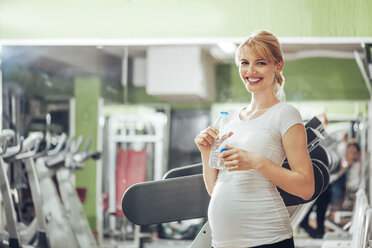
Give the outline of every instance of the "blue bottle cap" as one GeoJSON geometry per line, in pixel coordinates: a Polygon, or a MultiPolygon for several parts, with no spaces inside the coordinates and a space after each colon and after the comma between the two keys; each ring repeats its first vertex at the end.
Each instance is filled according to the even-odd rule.
{"type": "Polygon", "coordinates": [[[226,111],[221,111],[220,114],[224,115],[228,115],[228,112],[226,111]]]}
{"type": "Polygon", "coordinates": [[[229,149],[225,148],[222,148],[220,151],[221,154],[223,151],[227,151],[229,149]]]}

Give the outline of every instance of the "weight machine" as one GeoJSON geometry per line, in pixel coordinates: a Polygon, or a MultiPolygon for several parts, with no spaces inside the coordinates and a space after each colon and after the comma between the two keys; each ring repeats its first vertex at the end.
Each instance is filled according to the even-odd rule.
{"type": "MultiPolygon", "coordinates": [[[[105,217],[105,233],[111,235],[122,235],[123,232],[117,230],[117,225],[125,226],[126,222],[121,210],[121,197],[126,188],[132,183],[137,182],[142,182],[148,180],[160,180],[167,167],[166,159],[167,151],[167,141],[168,131],[167,123],[168,119],[166,114],[158,112],[156,113],[146,114],[111,115],[107,119],[105,130],[106,134],[106,147],[107,174],[104,179],[108,194],[108,207],[107,211],[109,215],[105,217]]],[[[138,246],[141,238],[150,236],[141,232],[137,225],[134,229],[134,240],[135,246],[138,246]]],[[[129,231],[124,230],[124,234],[129,231]]]]}

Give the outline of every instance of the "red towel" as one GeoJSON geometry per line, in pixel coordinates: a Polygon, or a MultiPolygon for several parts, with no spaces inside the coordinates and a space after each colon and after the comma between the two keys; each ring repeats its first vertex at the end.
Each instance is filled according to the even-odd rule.
{"type": "Polygon", "coordinates": [[[146,172],[147,158],[146,149],[139,151],[132,150],[118,149],[117,157],[116,178],[116,216],[124,217],[121,206],[122,197],[127,188],[136,183],[142,182],[146,182],[146,172]]]}

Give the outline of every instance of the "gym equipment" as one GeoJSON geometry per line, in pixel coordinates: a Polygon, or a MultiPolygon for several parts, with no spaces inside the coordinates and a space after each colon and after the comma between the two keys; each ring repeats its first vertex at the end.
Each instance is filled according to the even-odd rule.
{"type": "MultiPolygon", "coordinates": [[[[74,186],[71,181],[71,172],[82,168],[85,161],[92,158],[97,160],[100,156],[99,152],[89,152],[89,148],[91,143],[88,138],[83,152],[77,153],[82,141],[80,136],[73,150],[71,147],[73,138],[71,136],[66,143],[67,136],[63,133],[60,137],[58,143],[54,149],[50,151],[50,144],[49,139],[45,141],[46,145],[42,152],[38,152],[39,145],[44,140],[44,135],[40,132],[32,133],[24,142],[20,143],[15,147],[8,148],[8,139],[15,134],[12,130],[4,130],[0,135],[1,156],[9,162],[22,160],[25,165],[26,171],[28,178],[37,221],[34,219],[27,229],[21,230],[17,229],[17,221],[9,186],[3,164],[3,160],[0,158],[0,180],[2,192],[6,212],[10,247],[22,247],[29,242],[23,242],[22,235],[33,236],[37,235],[31,247],[37,247],[44,248],[50,247],[54,248],[63,247],[98,247],[85,216],[78,196],[74,186]],[[55,173],[59,187],[60,197],[57,191],[56,187],[51,177],[55,173]],[[32,234],[34,226],[37,226],[36,230],[32,234]],[[62,197],[63,204],[59,198],[62,197]],[[43,190],[39,190],[42,186],[43,190]]],[[[8,235],[5,232],[3,236],[8,235]]]]}
{"type": "MultiPolygon", "coordinates": [[[[160,181],[140,183],[133,186],[127,190],[123,197],[123,211],[128,219],[134,223],[140,225],[158,224],[166,222],[183,220],[197,218],[207,217],[207,213],[210,197],[206,191],[204,185],[203,176],[200,174],[198,175],[185,176],[180,178],[173,178],[160,181]],[[157,193],[162,191],[162,194],[157,193]]],[[[279,190],[287,207],[288,206],[302,204],[316,199],[323,190],[323,174],[317,165],[313,162],[314,176],[316,180],[316,187],[314,195],[311,199],[306,201],[283,191],[279,190]]]]}
{"type": "Polygon", "coordinates": [[[334,233],[327,233],[324,237],[325,241],[323,243],[321,247],[324,248],[349,247],[360,247],[367,248],[368,241],[369,236],[371,235],[371,231],[370,227],[371,223],[371,208],[369,205],[365,188],[360,188],[356,194],[356,201],[354,206],[354,210],[352,216],[352,220],[349,232],[344,231],[341,233],[336,232],[334,233]]]}
{"type": "MultiPolygon", "coordinates": [[[[44,247],[58,247],[58,242],[60,242],[59,245],[64,242],[69,245],[70,240],[66,241],[63,239],[71,239],[68,237],[63,237],[64,234],[51,231],[56,229],[50,228],[53,226],[55,213],[50,213],[46,212],[44,207],[46,202],[48,202],[52,199],[43,196],[43,193],[51,190],[50,187],[46,187],[41,183],[38,175],[39,171],[35,164],[33,156],[37,155],[37,151],[40,143],[44,137],[42,133],[38,132],[30,134],[26,139],[24,143],[24,149],[25,153],[17,155],[16,158],[23,161],[26,167],[26,170],[29,181],[33,203],[34,203],[35,213],[37,219],[38,227],[38,231],[39,241],[42,241],[44,247]],[[34,150],[30,152],[26,152],[32,148],[34,148],[34,150]],[[63,238],[58,238],[60,234],[63,238]],[[43,191],[39,190],[43,187],[43,191]],[[57,242],[55,246],[53,242],[57,242]]],[[[63,232],[65,228],[62,225],[58,228],[63,232]]]]}
{"type": "MultiPolygon", "coordinates": [[[[37,182],[35,168],[31,166],[26,162],[26,170],[28,174],[29,182],[31,190],[31,194],[33,199],[35,208],[36,216],[38,219],[38,226],[36,235],[36,241],[33,245],[36,247],[49,247],[47,237],[45,231],[44,218],[40,215],[42,211],[41,208],[41,202],[39,197],[40,193],[40,188],[37,182]]],[[[36,154],[43,136],[41,133],[33,133],[17,147],[14,149],[17,151],[13,151],[5,155],[4,158],[7,162],[14,160],[27,160],[36,154]],[[24,153],[19,153],[21,149],[24,153]]]]}
{"type": "MultiPolygon", "coordinates": [[[[67,142],[64,150],[60,152],[56,151],[51,151],[49,155],[54,153],[54,157],[41,157],[36,160],[37,171],[41,186],[45,189],[42,193],[42,198],[47,200],[43,205],[43,209],[48,219],[48,227],[52,230],[64,230],[60,233],[56,232],[48,233],[52,242],[51,247],[98,247],[87,221],[81,204],[79,198],[71,181],[71,171],[77,170],[82,168],[82,164],[88,159],[93,158],[99,158],[99,153],[93,152],[88,152],[90,141],[86,141],[86,147],[82,153],[77,153],[82,141],[82,137],[79,137],[74,148],[72,148],[72,137],[70,137],[67,142]],[[63,204],[61,201],[57,192],[56,186],[51,177],[54,173],[56,175],[63,204]]],[[[59,143],[60,145],[66,138],[62,134],[59,143]]],[[[59,149],[63,146],[59,145],[59,149]]]]}
{"type": "MultiPolygon", "coordinates": [[[[8,243],[9,247],[13,247],[16,248],[21,247],[20,238],[17,228],[17,220],[14,206],[13,201],[11,194],[9,181],[7,176],[7,172],[5,168],[3,159],[0,157],[0,187],[5,209],[6,215],[8,234],[9,234],[8,243]]],[[[4,155],[6,153],[7,145],[10,139],[16,136],[15,135],[14,131],[10,130],[3,130],[0,135],[0,144],[2,147],[1,155],[4,155]]]]}
{"type": "Polygon", "coordinates": [[[98,247],[95,239],[85,215],[83,208],[78,195],[74,186],[71,180],[72,175],[76,170],[84,168],[83,167],[84,162],[91,158],[96,159],[100,158],[100,152],[89,152],[89,148],[91,143],[91,139],[87,139],[85,147],[83,152],[73,155],[73,157],[69,159],[66,159],[64,166],[58,170],[57,169],[56,175],[63,204],[69,223],[76,238],[78,242],[80,247],[98,247]]]}
{"type": "Polygon", "coordinates": [[[176,168],[168,171],[163,177],[163,179],[175,178],[180,177],[192,175],[201,174],[203,173],[203,168],[201,163],[197,163],[199,164],[184,166],[180,168],[176,168]]]}
{"type": "MultiPolygon", "coordinates": [[[[103,218],[98,219],[98,227],[104,229],[100,233],[115,240],[124,240],[132,246],[139,247],[141,242],[145,239],[151,238],[151,234],[143,228],[134,225],[126,219],[121,209],[121,203],[123,191],[132,183],[149,180],[160,180],[165,172],[167,167],[168,131],[168,122],[169,110],[167,106],[163,107],[158,104],[155,108],[151,107],[145,107],[144,111],[140,109],[122,114],[126,111],[108,116],[105,122],[104,133],[105,140],[103,163],[108,166],[102,172],[102,191],[107,193],[108,204],[103,213],[103,218]],[[132,160],[140,161],[137,163],[128,163],[132,160]],[[164,112],[156,112],[159,110],[164,108],[164,112]],[[120,161],[124,156],[126,159],[120,161]],[[126,183],[122,183],[125,179],[126,183]]],[[[138,109],[138,106],[133,108],[138,109]]]]}
{"type": "Polygon", "coordinates": [[[151,182],[138,183],[129,188],[124,195],[123,200],[123,211],[128,220],[136,224],[141,225],[157,224],[167,222],[206,217],[210,198],[204,186],[203,175],[199,174],[200,175],[194,175],[151,182]],[[162,195],[158,193],[162,191],[162,195]]]}
{"type": "Polygon", "coordinates": [[[321,161],[317,159],[312,159],[312,163],[315,163],[321,171],[323,176],[324,184],[324,186],[321,193],[322,193],[328,188],[330,181],[330,173],[326,165],[321,161]]]}
{"type": "Polygon", "coordinates": [[[315,158],[320,161],[325,165],[326,165],[328,169],[330,169],[330,165],[332,165],[332,159],[329,154],[325,147],[324,146],[319,144],[313,150],[309,152],[309,154],[311,158],[315,158]]]}
{"type": "MultiPolygon", "coordinates": [[[[2,194],[4,198],[4,202],[7,221],[9,240],[8,247],[25,247],[25,245],[30,243],[34,236],[36,236],[35,240],[32,245],[34,247],[49,247],[47,238],[45,232],[45,230],[42,225],[37,226],[41,219],[41,217],[37,223],[36,219],[28,226],[18,224],[15,212],[13,201],[10,194],[10,187],[4,165],[4,160],[0,158],[1,167],[1,171],[0,175],[2,184],[2,194]]],[[[23,142],[23,138],[18,138],[18,145],[7,149],[7,145],[3,146],[2,157],[8,162],[19,159],[26,159],[36,153],[39,142],[42,137],[41,133],[35,133],[23,142]],[[27,151],[30,148],[35,145],[35,148],[31,151],[27,151]],[[21,150],[26,151],[24,154],[20,154],[21,150]],[[34,144],[32,140],[36,142],[34,144]]],[[[3,130],[1,134],[1,140],[4,136],[7,142],[7,140],[15,137],[15,132],[12,130],[3,130]]],[[[30,183],[30,187],[35,187],[34,181],[34,177],[29,177],[30,183]]],[[[33,205],[38,206],[39,202],[37,201],[33,205]]],[[[35,193],[35,189],[33,188],[31,193],[35,193]]],[[[35,211],[40,211],[39,208],[35,208],[35,211]]]]}

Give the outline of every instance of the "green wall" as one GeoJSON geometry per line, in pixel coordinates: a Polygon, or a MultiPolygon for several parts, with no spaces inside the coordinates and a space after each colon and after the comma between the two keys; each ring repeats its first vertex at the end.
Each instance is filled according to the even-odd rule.
{"type": "Polygon", "coordinates": [[[121,82],[111,82],[102,79],[101,88],[101,96],[104,100],[105,98],[105,102],[112,103],[119,103],[123,102],[123,88],[120,83],[121,82]]]}
{"type": "MultiPolygon", "coordinates": [[[[92,137],[92,141],[90,150],[95,150],[97,146],[98,120],[98,100],[101,94],[101,79],[94,77],[80,77],[75,79],[75,85],[74,89],[75,99],[75,137],[82,135],[85,141],[88,137],[92,137]]],[[[96,230],[96,162],[93,160],[88,160],[84,165],[84,169],[76,172],[76,186],[88,189],[87,190],[87,195],[85,203],[83,205],[84,210],[92,230],[96,230]]],[[[82,146],[84,146],[84,142],[82,146]]]]}
{"type": "Polygon", "coordinates": [[[312,58],[286,62],[284,69],[284,73],[286,80],[285,90],[287,95],[287,99],[292,101],[311,100],[369,100],[370,98],[368,91],[359,69],[354,59],[312,58]]]}
{"type": "MultiPolygon", "coordinates": [[[[283,72],[285,79],[285,84],[286,100],[291,101],[342,100],[370,100],[369,93],[355,60],[351,59],[317,58],[309,58],[292,61],[286,61],[283,72]]],[[[240,78],[237,66],[222,64],[216,66],[216,78],[217,102],[250,102],[250,95],[246,90],[240,78]]]]}
{"type": "Polygon", "coordinates": [[[35,38],[151,38],[174,37],[239,37],[246,36],[256,29],[266,29],[279,36],[372,36],[371,18],[372,14],[372,1],[368,0],[253,0],[143,0],[117,0],[105,1],[101,0],[81,1],[68,0],[62,1],[32,0],[0,0],[0,38],[12,39],[35,38]]]}

